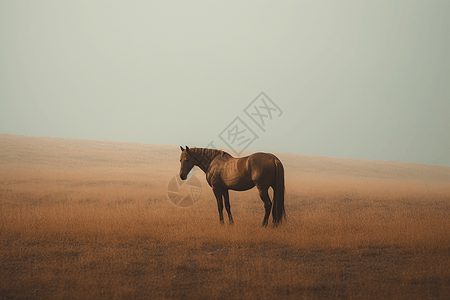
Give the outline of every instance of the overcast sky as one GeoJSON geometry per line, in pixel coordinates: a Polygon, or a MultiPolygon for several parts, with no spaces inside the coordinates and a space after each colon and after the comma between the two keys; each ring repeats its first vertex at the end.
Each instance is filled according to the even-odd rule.
{"type": "Polygon", "coordinates": [[[204,147],[212,143],[216,148],[245,147],[251,151],[287,152],[340,157],[412,162],[450,166],[450,1],[257,1],[0,1],[0,133],[23,135],[105,140],[204,147]],[[233,135],[245,131],[244,136],[233,135]]]}

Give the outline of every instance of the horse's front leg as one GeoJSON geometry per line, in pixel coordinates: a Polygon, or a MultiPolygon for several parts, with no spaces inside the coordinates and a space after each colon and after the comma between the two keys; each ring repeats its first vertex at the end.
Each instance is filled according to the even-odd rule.
{"type": "Polygon", "coordinates": [[[217,188],[213,188],[213,191],[217,201],[218,208],[220,221],[223,225],[224,222],[223,213],[223,198],[222,200],[223,195],[223,191],[221,189],[217,188]]]}
{"type": "Polygon", "coordinates": [[[225,190],[223,195],[224,195],[225,208],[228,214],[229,222],[231,224],[233,224],[234,223],[230,208],[229,195],[229,191],[227,190],[225,190]]]}

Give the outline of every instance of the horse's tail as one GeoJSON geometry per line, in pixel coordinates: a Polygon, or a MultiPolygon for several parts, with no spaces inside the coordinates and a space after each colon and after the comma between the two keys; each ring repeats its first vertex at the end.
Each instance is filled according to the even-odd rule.
{"type": "Polygon", "coordinates": [[[285,194],[284,168],[280,160],[276,159],[275,160],[276,171],[275,178],[275,184],[273,187],[274,192],[273,195],[273,204],[272,211],[273,223],[276,224],[281,223],[283,217],[285,218],[284,198],[285,194]]]}

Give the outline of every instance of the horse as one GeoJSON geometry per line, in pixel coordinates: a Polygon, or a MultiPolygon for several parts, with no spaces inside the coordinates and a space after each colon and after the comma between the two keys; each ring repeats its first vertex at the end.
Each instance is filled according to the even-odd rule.
{"type": "Polygon", "coordinates": [[[224,225],[223,211],[224,201],[230,224],[233,224],[233,219],[230,208],[229,195],[229,190],[242,191],[248,190],[256,186],[260,197],[264,204],[265,210],[265,214],[262,225],[263,227],[267,226],[271,210],[274,227],[276,226],[285,218],[284,197],[285,188],[284,179],[284,168],[280,160],[273,154],[259,152],[242,158],[235,158],[225,151],[206,148],[184,148],[180,146],[181,151],[180,162],[181,163],[179,176],[182,180],[186,180],[188,174],[194,166],[199,167],[206,174],[206,178],[208,183],[212,189],[217,201],[220,222],[224,225]],[[270,186],[273,190],[273,205],[270,199],[268,192],[270,186]]]}

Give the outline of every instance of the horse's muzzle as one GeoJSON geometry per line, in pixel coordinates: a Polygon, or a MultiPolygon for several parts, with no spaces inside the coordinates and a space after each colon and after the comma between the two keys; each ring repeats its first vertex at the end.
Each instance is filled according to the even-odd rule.
{"type": "Polygon", "coordinates": [[[186,180],[187,176],[183,174],[180,174],[180,178],[183,180],[186,180]]]}

